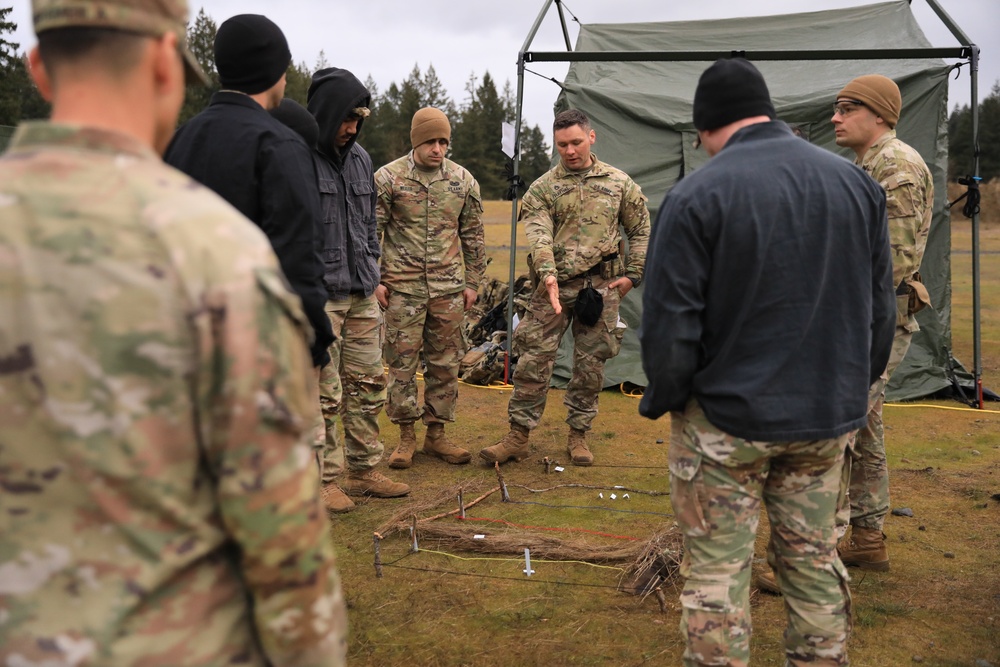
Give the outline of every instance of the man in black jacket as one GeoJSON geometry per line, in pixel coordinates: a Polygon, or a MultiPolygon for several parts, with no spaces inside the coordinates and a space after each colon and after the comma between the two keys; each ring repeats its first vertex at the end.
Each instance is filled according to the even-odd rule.
{"type": "Polygon", "coordinates": [[[386,400],[386,377],[382,362],[381,341],[382,313],[373,293],[380,280],[379,258],[381,253],[376,231],[375,205],[376,199],[370,155],[356,142],[365,119],[369,115],[370,93],[350,71],[328,67],[314,73],[308,92],[308,109],[316,118],[319,128],[317,168],[322,209],[324,278],[327,294],[326,312],[338,339],[330,348],[331,363],[321,372],[320,395],[325,431],[322,459],[323,500],[330,511],[347,512],[355,505],[345,494],[396,497],[408,494],[409,485],[394,482],[374,469],[383,456],[378,417],[386,400]],[[337,431],[338,414],[343,421],[345,446],[342,452],[337,431]],[[347,477],[341,477],[346,457],[347,477]]]}
{"type": "Polygon", "coordinates": [[[844,665],[850,624],[848,577],[836,551],[835,517],[846,447],[854,431],[866,423],[868,385],[878,377],[888,361],[896,321],[884,193],[875,181],[844,159],[795,137],[786,124],[777,121],[765,82],[755,67],[743,59],[719,60],[703,73],[694,96],[693,126],[712,160],[677,184],[663,202],[653,230],[646,275],[640,338],[648,385],[639,412],[652,419],[671,412],[670,468],[672,505],[684,535],[682,624],[687,636],[686,665],[748,663],[750,638],[749,589],[752,557],[761,501],[765,502],[771,527],[768,556],[785,596],[789,624],[784,637],[787,663],[844,665]]]}
{"type": "Polygon", "coordinates": [[[312,352],[314,366],[325,366],[329,360],[328,348],[335,338],[323,308],[326,300],[321,259],[315,229],[320,213],[316,176],[309,150],[297,134],[270,116],[266,111],[279,105],[285,91],[285,72],[292,57],[281,29],[264,16],[247,14],[228,18],[218,29],[214,50],[222,90],[214,94],[208,108],[178,129],[163,159],[216,192],[262,229],[268,238],[292,289],[298,294],[314,334],[312,352]]]}

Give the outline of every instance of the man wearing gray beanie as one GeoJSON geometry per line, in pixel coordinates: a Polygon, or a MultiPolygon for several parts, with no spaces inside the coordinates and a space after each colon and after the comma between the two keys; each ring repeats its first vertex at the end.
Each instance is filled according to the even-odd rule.
{"type": "Polygon", "coordinates": [[[893,80],[881,75],[871,74],[854,78],[837,95],[831,120],[835,129],[837,145],[854,149],[857,165],[879,182],[887,194],[888,231],[892,250],[893,280],[897,296],[897,320],[891,356],[883,373],[870,387],[867,423],[860,429],[848,460],[849,492],[839,512],[839,525],[846,529],[849,517],[851,531],[838,548],[844,565],[882,572],[889,569],[889,560],[882,530],[889,507],[889,486],[882,413],[886,385],[908,350],[913,333],[919,330],[914,314],[930,302],[926,289],[921,283],[919,271],[931,224],[934,193],[932,177],[924,161],[917,151],[897,138],[895,128],[900,116],[902,102],[899,88],[893,80]]]}
{"type": "Polygon", "coordinates": [[[754,544],[762,501],[772,529],[767,553],[786,602],[785,661],[792,665],[844,665],[851,624],[847,573],[837,555],[835,517],[847,444],[866,420],[868,388],[888,362],[895,316],[884,194],[878,184],[848,161],[796,137],[785,123],[777,120],[762,74],[746,59],[719,60],[703,73],[694,94],[693,119],[700,141],[712,159],[675,185],[659,209],[647,262],[640,337],[644,370],[649,381],[638,411],[652,419],[671,413],[669,458],[671,502],[684,537],[682,627],[687,641],[683,665],[748,664],[751,632],[749,594],[754,544]]]}
{"type": "Polygon", "coordinates": [[[177,130],[164,156],[165,161],[219,194],[265,232],[291,286],[301,300],[313,332],[312,353],[314,366],[321,367],[329,361],[328,348],[335,338],[324,310],[326,295],[316,222],[321,219],[319,192],[311,151],[300,136],[267,113],[278,106],[284,95],[286,70],[292,58],[283,32],[271,21],[262,15],[244,14],[225,20],[218,29],[214,49],[222,90],[214,94],[208,107],[177,130]]]}

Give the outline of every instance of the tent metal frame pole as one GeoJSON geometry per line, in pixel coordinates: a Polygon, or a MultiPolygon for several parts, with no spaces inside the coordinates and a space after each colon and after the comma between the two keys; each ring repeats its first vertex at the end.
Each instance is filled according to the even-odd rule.
{"type": "MultiPolygon", "coordinates": [[[[973,162],[973,177],[978,180],[980,164],[978,80],[980,50],[935,0],[925,0],[931,8],[960,44],[959,47],[899,49],[853,49],[804,51],[798,50],[660,51],[574,52],[571,47],[561,0],[544,0],[543,5],[518,56],[518,89],[516,111],[517,152],[514,158],[514,177],[518,174],[519,143],[523,97],[523,77],[526,62],[612,62],[627,61],[650,62],[714,61],[720,58],[740,57],[760,61],[817,60],[859,60],[945,58],[966,60],[970,62],[973,162]],[[556,5],[568,52],[532,52],[528,50],[553,1],[556,5]]],[[[980,264],[980,238],[979,211],[972,214],[972,255],[974,378],[979,410],[983,408],[981,341],[980,264]]],[[[508,328],[507,351],[510,357],[512,331],[514,266],[516,250],[516,216],[518,197],[516,192],[512,205],[510,286],[508,300],[508,328]]]]}
{"type": "Polygon", "coordinates": [[[509,274],[507,308],[507,335],[505,343],[505,383],[511,382],[510,365],[512,349],[514,306],[514,291],[517,238],[517,218],[519,195],[517,188],[519,180],[520,143],[524,89],[525,55],[554,0],[544,0],[544,4],[528,34],[517,59],[517,94],[515,110],[515,122],[514,153],[512,160],[511,235],[509,257],[509,274]]]}
{"type": "Polygon", "coordinates": [[[755,61],[866,60],[896,59],[945,58],[967,59],[971,57],[971,47],[932,47],[908,49],[845,49],[806,51],[788,50],[714,50],[692,51],[584,51],[562,52],[540,51],[523,53],[526,62],[622,62],[627,61],[650,62],[700,62],[710,62],[723,58],[740,57],[755,61]]]}
{"type": "Polygon", "coordinates": [[[572,47],[567,26],[566,23],[562,0],[555,0],[561,27],[567,51],[572,51],[572,47]]]}
{"type": "MultiPolygon", "coordinates": [[[[971,219],[972,241],[972,264],[974,359],[974,377],[979,410],[983,408],[981,341],[980,240],[979,207],[975,207],[971,219]]],[[[970,61],[973,163],[973,176],[977,183],[980,175],[979,113],[978,86],[979,48],[973,45],[973,54],[970,61]]]]}
{"type": "MultiPolygon", "coordinates": [[[[980,48],[972,42],[964,32],[936,0],[926,0],[931,8],[960,44],[966,45],[969,50],[970,74],[970,92],[972,123],[972,137],[973,155],[972,176],[978,180],[980,173],[978,78],[980,48]]],[[[982,380],[980,262],[980,228],[979,211],[975,210],[971,218],[972,244],[972,286],[973,308],[973,370],[976,394],[976,401],[979,409],[984,409],[982,380]]]]}

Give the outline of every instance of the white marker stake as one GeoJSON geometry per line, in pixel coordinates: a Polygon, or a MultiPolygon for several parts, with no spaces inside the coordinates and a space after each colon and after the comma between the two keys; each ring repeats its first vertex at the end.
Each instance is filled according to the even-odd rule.
{"type": "Polygon", "coordinates": [[[531,569],[530,556],[530,552],[529,548],[524,549],[525,562],[526,568],[522,571],[526,574],[529,578],[535,571],[531,569]]]}

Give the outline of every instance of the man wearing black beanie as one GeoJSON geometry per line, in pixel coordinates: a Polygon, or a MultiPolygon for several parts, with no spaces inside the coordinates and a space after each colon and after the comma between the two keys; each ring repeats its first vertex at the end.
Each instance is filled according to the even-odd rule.
{"type": "Polygon", "coordinates": [[[866,423],[868,387],[886,366],[892,343],[896,314],[884,192],[875,181],[844,159],[796,137],[776,115],[761,73],[745,59],[718,60],[701,75],[694,97],[693,120],[700,142],[713,159],[678,183],[665,198],[652,231],[640,334],[644,369],[649,381],[638,410],[652,419],[671,412],[669,460],[672,506],[684,536],[682,627],[687,639],[684,665],[748,664],[751,634],[749,600],[751,565],[762,500],[772,528],[767,555],[785,598],[789,624],[784,636],[786,665],[844,665],[851,622],[847,571],[837,555],[835,521],[846,447],[854,432],[866,423]]]}
{"type": "Polygon", "coordinates": [[[165,161],[216,192],[262,229],[270,241],[291,286],[302,301],[303,308],[314,333],[312,351],[314,366],[325,366],[329,360],[328,348],[335,338],[323,307],[327,303],[316,223],[321,219],[318,185],[310,149],[299,135],[270,115],[267,111],[278,107],[284,95],[286,70],[292,58],[282,30],[265,16],[246,14],[232,17],[220,25],[213,48],[222,89],[214,94],[208,107],[177,130],[164,156],[165,161]]]}

